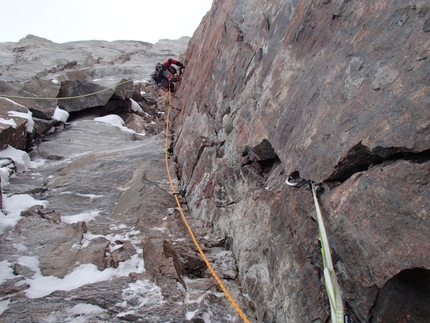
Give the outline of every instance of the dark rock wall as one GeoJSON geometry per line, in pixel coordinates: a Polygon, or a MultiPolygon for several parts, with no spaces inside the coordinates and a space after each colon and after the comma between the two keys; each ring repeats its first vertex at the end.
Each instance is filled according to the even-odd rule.
{"type": "Polygon", "coordinates": [[[285,185],[285,179],[294,172],[306,180],[322,183],[324,188],[320,198],[338,277],[348,311],[357,322],[393,322],[393,315],[405,322],[427,322],[429,317],[417,300],[421,294],[412,281],[404,294],[390,295],[397,277],[410,277],[403,273],[413,269],[424,282],[430,269],[429,175],[430,103],[429,79],[430,65],[429,35],[430,7],[428,1],[272,1],[268,2],[239,0],[226,2],[215,0],[212,7],[191,39],[185,59],[187,68],[173,104],[181,110],[174,115],[175,140],[174,153],[179,177],[183,187],[188,189],[188,200],[195,216],[214,223],[216,228],[232,238],[232,248],[238,260],[239,277],[244,289],[256,305],[257,320],[267,322],[327,322],[329,309],[322,278],[322,266],[312,197],[307,187],[293,188],[285,185]]]}

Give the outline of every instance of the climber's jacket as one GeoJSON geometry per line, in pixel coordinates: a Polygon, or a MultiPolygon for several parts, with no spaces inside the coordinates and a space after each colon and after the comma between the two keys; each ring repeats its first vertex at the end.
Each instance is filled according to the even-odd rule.
{"type": "Polygon", "coordinates": [[[154,73],[151,76],[157,87],[158,88],[167,91],[169,88],[172,93],[174,89],[173,82],[177,82],[181,80],[179,76],[176,75],[177,69],[171,65],[175,65],[180,68],[180,72],[185,67],[182,63],[174,59],[170,58],[162,64],[157,62],[154,73]]]}
{"type": "Polygon", "coordinates": [[[162,64],[168,69],[170,68],[172,64],[173,64],[179,67],[180,68],[184,68],[185,66],[180,62],[174,59],[170,59],[172,58],[169,59],[165,62],[162,64]]]}

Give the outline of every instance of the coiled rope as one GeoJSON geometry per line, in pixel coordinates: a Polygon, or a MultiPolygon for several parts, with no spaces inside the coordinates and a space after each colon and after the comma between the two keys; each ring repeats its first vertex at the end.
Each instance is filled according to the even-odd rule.
{"type": "Polygon", "coordinates": [[[50,97],[26,97],[22,96],[10,95],[0,94],[0,97],[11,99],[35,100],[66,100],[77,99],[92,96],[110,90],[127,83],[133,82],[132,80],[128,80],[123,82],[122,82],[109,87],[105,88],[101,90],[85,94],[76,96],[64,97],[58,97],[54,98],[50,97]]]}
{"type": "Polygon", "coordinates": [[[169,128],[170,112],[172,107],[171,102],[171,94],[169,88],[168,103],[168,113],[167,111],[165,138],[166,138],[165,145],[165,154],[166,168],[171,188],[183,221],[195,245],[213,277],[239,315],[245,323],[249,323],[249,320],[240,308],[226,288],[221,280],[216,273],[213,268],[200,246],[185,216],[174,185],[170,174],[168,157],[170,156],[168,151],[169,145],[169,128]]]}

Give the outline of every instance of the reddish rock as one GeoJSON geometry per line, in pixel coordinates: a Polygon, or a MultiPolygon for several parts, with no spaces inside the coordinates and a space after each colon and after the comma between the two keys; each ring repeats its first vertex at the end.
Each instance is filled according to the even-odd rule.
{"type": "Polygon", "coordinates": [[[27,119],[23,118],[9,116],[8,111],[16,111],[20,113],[27,113],[27,109],[6,99],[0,99],[0,115],[3,116],[3,119],[15,121],[16,127],[8,123],[0,123],[0,150],[7,148],[7,145],[10,145],[16,149],[25,150],[27,143],[28,138],[28,134],[26,130],[27,119]]]}
{"type": "MultiPolygon", "coordinates": [[[[15,108],[10,110],[20,111],[16,109],[24,109],[26,113],[28,108],[34,117],[41,119],[50,120],[54,113],[57,103],[56,97],[58,96],[60,86],[48,80],[43,80],[36,78],[31,78],[22,82],[14,82],[0,81],[0,92],[1,94],[27,98],[28,97],[30,99],[25,99],[12,97],[10,100],[16,103],[15,108]],[[37,100],[32,100],[32,98],[41,98],[37,100]]],[[[0,100],[1,103],[4,100],[0,100]]]]}
{"type": "MultiPolygon", "coordinates": [[[[299,189],[284,185],[288,175],[295,172],[304,179],[323,184],[321,202],[336,269],[346,305],[354,321],[391,322],[393,317],[384,304],[389,300],[407,300],[422,294],[413,281],[399,294],[392,294],[405,271],[423,268],[422,281],[430,270],[427,252],[430,245],[429,200],[428,196],[430,95],[428,78],[430,67],[428,56],[428,23],[430,12],[426,0],[412,3],[385,1],[245,1],[229,2],[215,1],[191,40],[184,60],[187,67],[172,104],[181,110],[173,112],[174,154],[182,187],[188,187],[187,199],[194,215],[206,221],[214,221],[214,227],[233,239],[232,249],[238,260],[239,279],[255,304],[258,321],[273,322],[325,321],[329,318],[328,302],[322,278],[322,266],[312,196],[306,185],[299,189]],[[210,138],[213,146],[208,146],[202,138],[210,138]]],[[[407,322],[427,322],[426,311],[421,315],[418,303],[412,310],[409,303],[406,312],[398,314],[407,322]]]]}

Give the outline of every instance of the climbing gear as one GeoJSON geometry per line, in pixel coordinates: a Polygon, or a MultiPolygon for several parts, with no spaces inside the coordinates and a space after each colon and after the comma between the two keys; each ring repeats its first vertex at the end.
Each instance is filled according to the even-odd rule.
{"type": "Polygon", "coordinates": [[[316,212],[321,245],[321,250],[323,261],[324,273],[324,277],[325,285],[330,304],[331,312],[331,319],[333,323],[344,323],[344,311],[341,292],[333,265],[329,247],[327,235],[325,229],[319,204],[316,192],[316,188],[313,182],[311,184],[312,191],[316,212]]]}
{"type": "Polygon", "coordinates": [[[155,82],[157,82],[158,76],[157,78],[157,73],[155,70],[151,75],[151,79],[155,82]]]}
{"type": "Polygon", "coordinates": [[[163,71],[167,68],[166,67],[164,64],[158,63],[155,65],[155,70],[158,71],[163,71]]]}
{"type": "Polygon", "coordinates": [[[200,246],[185,216],[174,185],[171,176],[169,166],[169,154],[168,150],[169,146],[169,124],[171,108],[171,95],[169,91],[168,106],[167,115],[166,119],[165,152],[165,157],[166,169],[170,185],[178,207],[180,213],[184,223],[194,243],[200,254],[207,266],[212,276],[218,284],[221,289],[225,294],[228,299],[239,315],[245,323],[249,323],[249,320],[232,297],[216,273],[213,268],[200,246]]]}
{"type": "Polygon", "coordinates": [[[288,177],[285,182],[288,186],[299,188],[305,185],[306,184],[310,182],[300,177],[300,174],[298,170],[294,170],[288,177]]]}
{"type": "Polygon", "coordinates": [[[297,177],[290,176],[286,179],[285,183],[289,186],[296,187],[302,187],[307,181],[299,177],[297,177]]]}
{"type": "Polygon", "coordinates": [[[351,323],[351,319],[349,313],[346,313],[344,317],[344,323],[351,323]]]}

